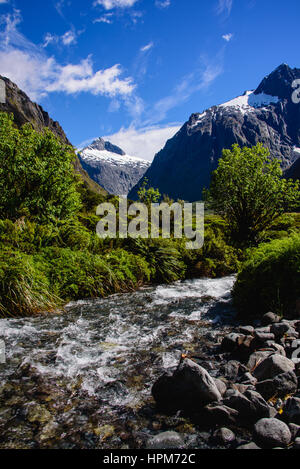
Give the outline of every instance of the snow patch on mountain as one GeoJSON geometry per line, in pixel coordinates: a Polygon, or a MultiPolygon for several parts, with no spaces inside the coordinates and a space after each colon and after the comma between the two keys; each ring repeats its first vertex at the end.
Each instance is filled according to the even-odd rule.
{"type": "Polygon", "coordinates": [[[274,96],[267,95],[263,93],[255,95],[253,91],[246,91],[243,95],[236,98],[220,105],[219,108],[235,108],[240,110],[244,114],[247,112],[251,112],[252,110],[267,106],[271,104],[275,104],[280,101],[278,97],[274,96]]]}
{"type": "Polygon", "coordinates": [[[143,176],[151,164],[150,162],[127,154],[120,148],[100,138],[99,138],[79,153],[79,157],[84,168],[90,176],[95,181],[111,194],[123,196],[126,196],[131,189],[143,176]]]}

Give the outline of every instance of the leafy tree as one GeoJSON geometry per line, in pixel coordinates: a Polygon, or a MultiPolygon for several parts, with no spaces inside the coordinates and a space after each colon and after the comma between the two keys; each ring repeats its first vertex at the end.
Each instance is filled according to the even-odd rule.
{"type": "Polygon", "coordinates": [[[223,216],[229,224],[233,238],[241,244],[248,245],[257,244],[262,233],[269,228],[281,214],[296,207],[299,202],[299,182],[283,179],[279,160],[270,158],[269,151],[260,144],[250,148],[240,148],[236,143],[231,150],[224,150],[217,169],[213,174],[210,189],[206,195],[211,207],[218,213],[223,216]]]}
{"type": "Polygon", "coordinates": [[[138,197],[140,202],[145,204],[148,206],[152,203],[158,203],[161,197],[159,190],[148,186],[148,180],[149,179],[145,178],[138,192],[138,197]]]}
{"type": "Polygon", "coordinates": [[[23,215],[39,222],[52,222],[58,219],[66,219],[73,216],[80,209],[80,197],[77,191],[77,183],[72,164],[75,155],[72,148],[63,144],[47,129],[40,133],[36,132],[29,123],[18,129],[14,126],[13,117],[5,113],[0,113],[0,217],[16,220],[23,215]]]}

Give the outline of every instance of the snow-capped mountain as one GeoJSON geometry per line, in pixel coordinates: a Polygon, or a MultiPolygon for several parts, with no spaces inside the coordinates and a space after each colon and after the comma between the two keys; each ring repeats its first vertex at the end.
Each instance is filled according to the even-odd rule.
{"type": "MultiPolygon", "coordinates": [[[[272,156],[281,159],[283,169],[288,175],[293,176],[299,174],[300,140],[300,104],[293,103],[292,96],[295,90],[292,86],[294,80],[300,79],[300,69],[292,69],[284,63],[264,79],[255,91],[247,91],[239,97],[220,105],[212,107],[204,112],[193,114],[176,135],[166,143],[165,147],[157,154],[151,166],[145,175],[151,185],[159,189],[162,194],[167,194],[172,198],[192,201],[201,200],[203,188],[209,186],[212,171],[216,168],[223,149],[229,148],[235,143],[244,146],[251,146],[260,142],[269,149],[272,156]]],[[[142,180],[129,193],[130,198],[135,199],[142,180]]]]}
{"type": "Polygon", "coordinates": [[[150,162],[133,156],[127,155],[123,150],[109,142],[105,141],[100,137],[87,147],[80,151],[79,156],[82,165],[92,179],[111,194],[117,195],[126,196],[131,189],[144,175],[150,165],[150,162]]]}

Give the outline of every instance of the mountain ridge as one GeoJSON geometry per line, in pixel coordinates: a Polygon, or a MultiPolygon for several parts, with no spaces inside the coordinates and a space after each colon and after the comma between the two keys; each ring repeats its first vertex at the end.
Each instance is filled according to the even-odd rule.
{"type": "Polygon", "coordinates": [[[86,170],[90,177],[110,193],[115,195],[126,196],[131,189],[141,178],[149,167],[151,162],[139,158],[128,155],[119,147],[100,137],[79,152],[78,154],[82,167],[86,170]]]}
{"type": "Polygon", "coordinates": [[[214,106],[201,113],[194,113],[173,138],[167,141],[165,146],[155,157],[151,166],[144,176],[130,192],[128,197],[134,200],[137,198],[137,192],[146,177],[150,185],[160,190],[161,194],[166,194],[175,199],[182,199],[192,201],[201,200],[203,188],[209,186],[212,171],[217,168],[218,162],[224,148],[230,148],[235,143],[244,146],[252,146],[260,142],[270,149],[271,155],[276,158],[282,158],[282,170],[287,171],[295,164],[299,157],[300,139],[300,106],[292,102],[293,91],[292,82],[300,77],[300,69],[291,69],[287,64],[282,64],[260,82],[258,87],[252,91],[248,91],[226,103],[214,106]],[[268,94],[276,92],[279,96],[268,94]]]}

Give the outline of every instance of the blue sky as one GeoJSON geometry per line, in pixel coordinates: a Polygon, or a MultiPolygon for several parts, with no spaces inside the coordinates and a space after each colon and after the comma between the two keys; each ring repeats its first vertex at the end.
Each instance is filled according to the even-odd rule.
{"type": "Polygon", "coordinates": [[[200,112],[209,107],[226,101],[258,85],[262,78],[284,61],[293,67],[300,67],[299,48],[299,0],[183,0],[43,0],[0,0],[0,73],[16,82],[31,98],[39,102],[63,127],[72,143],[77,146],[98,136],[106,136],[130,153],[150,160],[164,143],[193,112],[200,112]]]}

